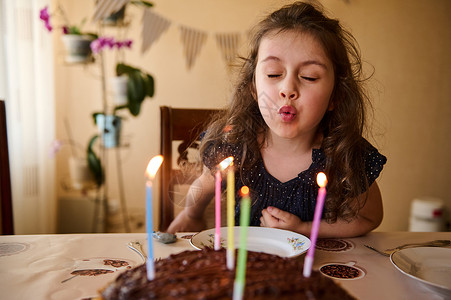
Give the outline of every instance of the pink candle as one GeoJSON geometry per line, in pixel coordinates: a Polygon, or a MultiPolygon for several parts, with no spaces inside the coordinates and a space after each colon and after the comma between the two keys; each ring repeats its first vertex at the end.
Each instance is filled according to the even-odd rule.
{"type": "Polygon", "coordinates": [[[303,273],[304,277],[310,277],[312,269],[314,256],[315,247],[319,229],[326,192],[327,178],[324,173],[320,172],[317,176],[317,183],[320,187],[318,192],[317,201],[315,209],[310,238],[311,242],[310,248],[308,250],[304,262],[304,266],[303,273]]]}
{"type": "Polygon", "coordinates": [[[219,168],[216,173],[215,180],[215,230],[214,249],[219,251],[220,247],[220,243],[221,233],[220,231],[221,223],[221,174],[219,168]]]}

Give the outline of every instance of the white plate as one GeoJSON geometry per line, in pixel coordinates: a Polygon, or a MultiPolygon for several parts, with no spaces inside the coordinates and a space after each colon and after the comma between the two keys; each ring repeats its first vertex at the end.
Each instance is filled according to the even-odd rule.
{"type": "MultiPolygon", "coordinates": [[[[293,257],[301,254],[307,251],[311,243],[309,239],[302,235],[294,232],[278,229],[263,227],[248,227],[247,250],[251,251],[268,253],[284,257],[293,257]]],[[[199,250],[205,247],[214,248],[214,242],[215,228],[203,231],[196,234],[191,238],[190,242],[193,247],[199,250]]],[[[227,249],[227,227],[221,227],[221,246],[227,249]]],[[[239,245],[239,237],[240,227],[236,226],[234,229],[234,243],[236,249],[239,245]]]]}
{"type": "Polygon", "coordinates": [[[402,273],[420,282],[430,289],[447,297],[451,297],[451,248],[427,247],[416,247],[400,250],[393,253],[390,258],[393,265],[402,273]]]}

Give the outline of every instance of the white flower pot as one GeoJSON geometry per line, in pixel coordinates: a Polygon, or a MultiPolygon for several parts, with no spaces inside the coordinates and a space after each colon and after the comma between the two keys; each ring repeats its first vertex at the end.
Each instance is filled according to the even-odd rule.
{"type": "Polygon", "coordinates": [[[77,190],[79,190],[94,184],[94,179],[88,165],[87,159],[85,158],[69,157],[69,169],[72,187],[77,190]]]}
{"type": "Polygon", "coordinates": [[[92,57],[92,52],[90,47],[90,43],[94,40],[94,37],[87,35],[66,34],[61,37],[66,48],[66,54],[65,61],[69,63],[80,63],[91,62],[93,58],[92,57]]]}
{"type": "Polygon", "coordinates": [[[127,92],[127,85],[128,77],[126,76],[118,76],[110,78],[110,86],[112,90],[113,94],[113,100],[116,106],[126,105],[128,103],[127,92]]]}

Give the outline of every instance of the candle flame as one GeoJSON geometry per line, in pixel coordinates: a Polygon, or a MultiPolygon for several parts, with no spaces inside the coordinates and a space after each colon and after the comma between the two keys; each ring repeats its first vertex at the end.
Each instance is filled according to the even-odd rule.
{"type": "Polygon", "coordinates": [[[152,180],[155,176],[163,161],[163,156],[161,155],[157,155],[150,160],[146,170],[146,175],[148,179],[152,180]]]}
{"type": "Polygon", "coordinates": [[[229,166],[233,164],[233,162],[234,158],[231,156],[226,158],[219,164],[220,170],[224,170],[229,166]]]}
{"type": "Polygon", "coordinates": [[[318,172],[317,178],[317,182],[318,186],[321,186],[319,187],[324,188],[327,184],[328,180],[327,182],[327,178],[325,174],[326,173],[321,172],[319,174],[318,172]]]}
{"type": "Polygon", "coordinates": [[[240,192],[243,197],[248,195],[249,193],[249,188],[247,186],[243,186],[240,190],[240,192]]]}

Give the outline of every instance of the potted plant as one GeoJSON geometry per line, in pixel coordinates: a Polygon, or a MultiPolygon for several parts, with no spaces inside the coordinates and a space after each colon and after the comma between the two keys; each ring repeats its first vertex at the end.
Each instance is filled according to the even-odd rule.
{"type": "Polygon", "coordinates": [[[117,105],[114,107],[113,114],[110,115],[97,112],[93,114],[93,118],[99,129],[102,134],[102,139],[104,147],[109,148],[117,147],[120,143],[120,135],[122,120],[116,113],[120,110],[127,109],[133,117],[138,116],[141,110],[141,106],[145,98],[154,96],[154,80],[151,75],[135,67],[121,63],[118,63],[116,69],[117,76],[122,78],[126,84],[126,103],[117,105]]]}
{"type": "MultiPolygon", "coordinates": [[[[79,27],[75,26],[70,26],[64,32],[66,33],[62,36],[62,40],[65,46],[66,50],[66,56],[65,61],[69,63],[82,63],[93,62],[92,50],[90,46],[91,42],[97,38],[97,35],[93,33],[84,33],[80,31],[79,27]]],[[[82,25],[85,21],[83,19],[82,25]]]]}
{"type": "Polygon", "coordinates": [[[154,83],[154,78],[149,74],[143,71],[138,68],[122,63],[118,63],[116,67],[116,72],[117,76],[125,76],[127,79],[127,98],[128,102],[126,105],[116,106],[115,111],[126,108],[134,117],[138,116],[140,112],[142,103],[146,97],[153,97],[155,88],[154,83]]]}
{"type": "MultiPolygon", "coordinates": [[[[64,18],[64,24],[62,27],[62,34],[63,32],[62,40],[66,49],[66,54],[65,61],[69,63],[85,63],[93,61],[92,52],[90,46],[91,42],[97,38],[97,34],[89,32],[82,32],[81,28],[82,28],[86,21],[86,17],[81,21],[80,25],[71,25],[68,20],[62,7],[58,5],[57,12],[64,18]]],[[[48,11],[48,6],[47,6],[40,10],[40,19],[43,21],[46,28],[49,32],[54,31],[50,21],[50,15],[48,11]]]]}
{"type": "MultiPolygon", "coordinates": [[[[100,136],[102,143],[105,148],[117,147],[120,143],[120,132],[122,124],[122,118],[116,113],[121,110],[128,110],[132,116],[138,116],[141,110],[142,103],[146,97],[153,97],[154,93],[154,80],[152,76],[136,67],[121,62],[116,65],[116,74],[119,79],[118,82],[124,86],[116,90],[123,95],[116,97],[123,102],[116,102],[110,115],[106,111],[93,113],[93,118],[99,129],[101,135],[95,135],[89,140],[86,152],[87,157],[86,161],[98,187],[102,185],[104,181],[104,173],[101,161],[94,149],[94,145],[100,136]]],[[[72,63],[78,63],[95,62],[94,58],[104,47],[121,49],[130,48],[132,44],[131,40],[116,41],[114,38],[100,37],[94,33],[86,33],[81,31],[86,19],[82,20],[79,26],[70,25],[63,9],[58,5],[57,11],[63,18],[66,23],[62,26],[63,38],[64,44],[68,47],[66,61],[72,63]]],[[[53,30],[50,20],[50,16],[47,5],[40,12],[40,18],[49,32],[53,30]]],[[[125,25],[122,18],[125,11],[126,3],[123,8],[113,14],[113,19],[117,17],[122,21],[116,21],[115,25],[125,25]]],[[[140,0],[133,0],[128,3],[142,6],[146,8],[154,6],[151,2],[140,0]]],[[[104,73],[101,80],[105,80],[104,73]]]]}
{"type": "MultiPolygon", "coordinates": [[[[121,118],[117,114],[118,110],[127,109],[131,115],[137,117],[140,112],[142,103],[146,97],[153,97],[154,93],[154,80],[152,76],[138,68],[120,62],[116,66],[116,77],[110,82],[123,85],[112,89],[122,93],[119,95],[114,95],[114,100],[121,100],[114,105],[113,114],[108,114],[97,112],[93,114],[93,118],[99,129],[102,134],[102,139],[104,147],[109,148],[117,147],[120,143],[121,118]]],[[[116,49],[120,51],[126,48],[131,48],[132,40],[117,40],[112,37],[100,37],[91,43],[91,49],[95,55],[99,54],[105,49],[116,49]]]]}

